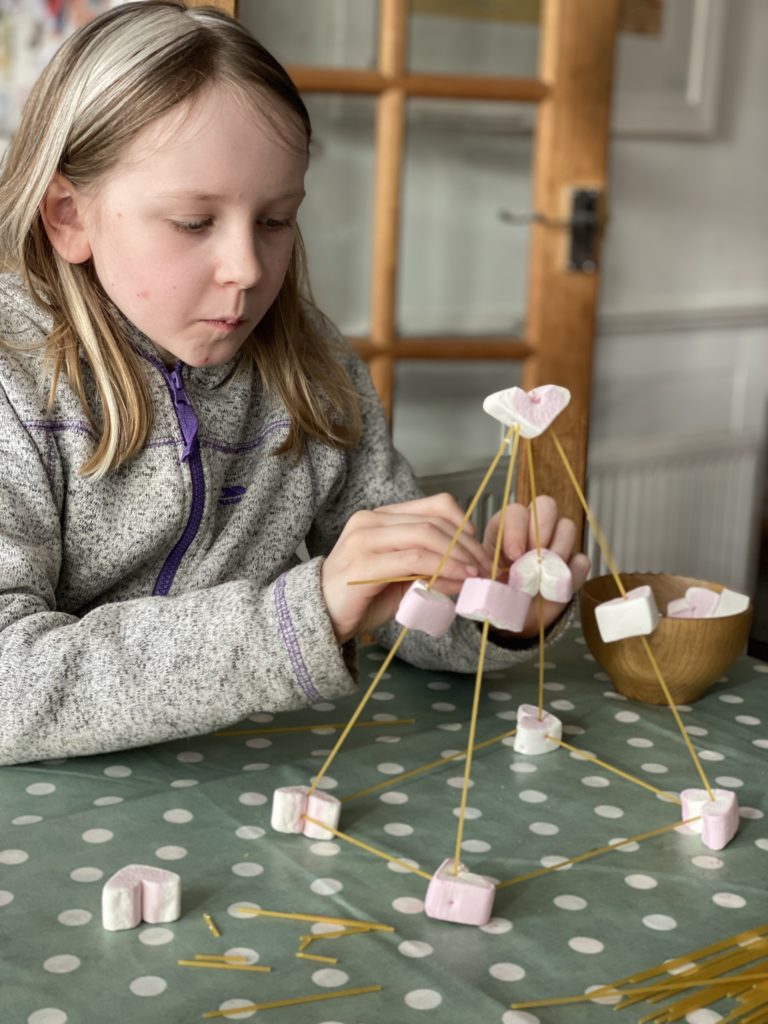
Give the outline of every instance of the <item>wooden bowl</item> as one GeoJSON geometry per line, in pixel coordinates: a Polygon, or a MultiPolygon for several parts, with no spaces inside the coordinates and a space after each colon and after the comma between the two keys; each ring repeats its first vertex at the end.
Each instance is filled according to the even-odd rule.
{"type": "MultiPolygon", "coordinates": [[[[668,602],[685,596],[686,589],[693,586],[705,587],[719,592],[726,588],[719,584],[686,577],[657,573],[621,573],[620,578],[627,591],[643,585],[650,586],[660,613],[664,616],[654,632],[645,638],[658,664],[675,704],[688,704],[700,698],[741,654],[747,642],[751,619],[751,608],[739,614],[720,618],[700,619],[667,618],[665,614],[668,602]]],[[[620,596],[616,582],[610,574],[589,580],[582,588],[580,601],[583,634],[590,652],[609,676],[615,689],[630,699],[653,704],[667,704],[666,699],[641,638],[634,637],[608,643],[603,641],[598,630],[594,612],[597,605],[620,596]]]]}

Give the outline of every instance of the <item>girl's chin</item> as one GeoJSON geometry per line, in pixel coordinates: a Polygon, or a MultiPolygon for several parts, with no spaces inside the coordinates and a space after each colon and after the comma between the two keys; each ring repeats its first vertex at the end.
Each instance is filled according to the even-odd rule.
{"type": "Polygon", "coordinates": [[[182,350],[177,353],[173,353],[156,345],[159,353],[166,365],[173,367],[180,361],[187,366],[194,368],[212,367],[222,365],[233,359],[240,350],[246,339],[236,342],[232,339],[225,343],[219,343],[208,348],[198,349],[194,351],[186,351],[182,350]]]}

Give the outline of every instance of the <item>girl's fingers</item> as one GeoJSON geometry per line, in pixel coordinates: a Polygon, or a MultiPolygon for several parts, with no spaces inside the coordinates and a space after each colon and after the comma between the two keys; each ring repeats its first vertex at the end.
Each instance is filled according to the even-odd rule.
{"type": "MultiPolygon", "coordinates": [[[[454,528],[458,528],[465,518],[465,513],[452,496],[448,492],[391,505],[382,506],[375,511],[399,514],[411,514],[421,517],[435,517],[446,520],[452,524],[454,528]]],[[[474,534],[475,528],[469,520],[465,525],[465,529],[469,534],[474,534]]]]}
{"type": "MultiPolygon", "coordinates": [[[[512,562],[521,556],[525,552],[528,524],[528,509],[520,503],[510,503],[504,513],[503,522],[504,538],[502,548],[502,554],[507,561],[512,562]]],[[[501,523],[501,514],[499,511],[492,519],[486,532],[486,545],[489,550],[495,552],[499,527],[501,523]]]]}
{"type": "MultiPolygon", "coordinates": [[[[450,544],[451,536],[441,525],[430,522],[407,522],[390,525],[378,525],[357,538],[367,553],[385,555],[406,552],[416,553],[423,551],[435,557],[435,568],[444,557],[450,544]]],[[[446,567],[459,565],[480,572],[487,567],[488,557],[483,548],[473,540],[460,539],[453,547],[446,561],[446,567]]]]}
{"type": "Polygon", "coordinates": [[[577,553],[570,561],[569,565],[572,575],[573,587],[574,593],[580,589],[586,581],[590,568],[590,560],[586,554],[582,553],[577,553]]]}
{"type": "MultiPolygon", "coordinates": [[[[386,552],[376,561],[381,565],[382,573],[381,578],[391,578],[403,575],[420,575],[431,579],[443,561],[442,554],[428,551],[422,548],[386,552]]],[[[448,593],[456,593],[467,578],[477,576],[477,572],[465,563],[449,558],[441,568],[439,577],[434,587],[448,593]]]]}
{"type": "Polygon", "coordinates": [[[431,550],[445,553],[454,539],[451,555],[463,561],[477,565],[483,571],[490,567],[489,555],[483,545],[467,532],[462,532],[456,538],[456,527],[450,522],[443,519],[422,517],[401,512],[394,513],[379,509],[374,512],[358,513],[353,529],[355,533],[370,532],[364,542],[374,550],[381,551],[388,547],[395,548],[423,543],[431,550]]]}
{"type": "Polygon", "coordinates": [[[548,547],[552,551],[566,562],[570,561],[576,547],[577,535],[577,531],[575,523],[571,520],[567,518],[563,518],[558,521],[556,525],[548,547]]]}
{"type": "Polygon", "coordinates": [[[558,506],[554,499],[547,495],[539,495],[536,500],[536,507],[535,516],[533,508],[530,509],[528,528],[528,548],[534,548],[537,544],[536,523],[538,519],[538,539],[542,548],[550,548],[552,539],[558,520],[558,506]]]}
{"type": "MultiPolygon", "coordinates": [[[[504,517],[504,537],[503,552],[506,558],[511,562],[522,556],[526,551],[536,547],[537,539],[537,531],[536,526],[538,521],[538,539],[541,547],[550,548],[556,529],[559,524],[557,503],[550,497],[545,495],[537,496],[535,516],[533,506],[525,506],[519,503],[508,504],[504,517]]],[[[489,529],[486,535],[486,545],[493,548],[497,537],[500,514],[498,512],[489,525],[489,529]]]]}

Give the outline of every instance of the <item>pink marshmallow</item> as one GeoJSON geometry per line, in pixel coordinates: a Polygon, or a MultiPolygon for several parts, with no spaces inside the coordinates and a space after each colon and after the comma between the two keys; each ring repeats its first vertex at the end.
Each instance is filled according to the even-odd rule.
{"type": "Polygon", "coordinates": [[[422,631],[433,637],[439,637],[445,634],[451,625],[456,615],[456,606],[450,598],[436,591],[429,589],[423,581],[419,580],[412,584],[401,600],[395,618],[398,623],[406,627],[422,631]]]}
{"type": "Polygon", "coordinates": [[[719,594],[709,588],[691,587],[686,590],[684,597],[669,602],[667,606],[667,616],[671,618],[708,618],[712,616],[719,599],[719,594]]]}
{"type": "MultiPolygon", "coordinates": [[[[340,799],[321,791],[315,791],[307,800],[305,813],[308,817],[319,821],[333,829],[338,829],[341,807],[340,799]]],[[[324,828],[305,820],[303,824],[303,834],[307,837],[322,840],[329,840],[333,838],[333,833],[324,828]]]]}
{"type": "Polygon", "coordinates": [[[531,549],[513,563],[510,568],[508,581],[510,586],[523,590],[532,596],[540,592],[545,599],[567,604],[572,596],[572,574],[566,562],[555,553],[545,548],[537,550],[531,549]]]}
{"type": "Polygon", "coordinates": [[[102,921],[104,929],[112,931],[134,928],[143,921],[151,924],[172,922],[179,918],[181,910],[181,880],[178,874],[164,869],[143,865],[127,865],[114,874],[105,884],[102,891],[102,921]]]}
{"type": "Polygon", "coordinates": [[[526,438],[534,438],[543,433],[570,402],[571,395],[568,389],[555,385],[549,384],[539,386],[528,392],[518,387],[514,387],[488,395],[483,403],[483,410],[506,426],[519,425],[521,435],[526,438]]]}
{"type": "Polygon", "coordinates": [[[652,590],[646,585],[631,590],[624,596],[597,605],[595,609],[595,619],[603,642],[608,643],[630,637],[650,635],[659,623],[660,617],[652,590]]]}
{"type": "Polygon", "coordinates": [[[460,863],[458,873],[454,873],[454,859],[445,859],[431,879],[427,891],[424,907],[428,917],[449,922],[480,926],[487,924],[490,919],[495,895],[495,883],[491,878],[471,873],[460,863]]]}
{"type": "Polygon", "coordinates": [[[683,820],[700,815],[700,820],[678,828],[680,832],[701,834],[703,845],[713,850],[723,849],[735,835],[739,826],[739,809],[735,793],[729,790],[712,789],[714,800],[711,800],[706,790],[690,788],[682,791],[680,795],[682,803],[681,816],[683,820]]]}
{"type": "Polygon", "coordinates": [[[456,613],[465,618],[477,621],[489,621],[491,625],[498,629],[519,632],[523,627],[531,600],[530,595],[498,581],[479,578],[471,578],[464,581],[456,603],[456,613]]]}
{"type": "Polygon", "coordinates": [[[514,751],[530,755],[540,755],[559,749],[558,744],[547,738],[548,735],[558,740],[562,738],[562,723],[560,719],[545,711],[540,719],[537,706],[523,704],[518,707],[516,730],[514,740],[514,751]]]}

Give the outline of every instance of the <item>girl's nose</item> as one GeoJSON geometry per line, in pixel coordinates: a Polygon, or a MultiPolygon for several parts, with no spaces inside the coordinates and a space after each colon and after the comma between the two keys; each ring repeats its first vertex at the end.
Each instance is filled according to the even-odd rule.
{"type": "Polygon", "coordinates": [[[257,239],[251,232],[236,235],[231,234],[223,240],[218,256],[216,272],[217,283],[223,286],[235,284],[239,289],[245,290],[254,287],[262,277],[262,268],[257,239]]]}

